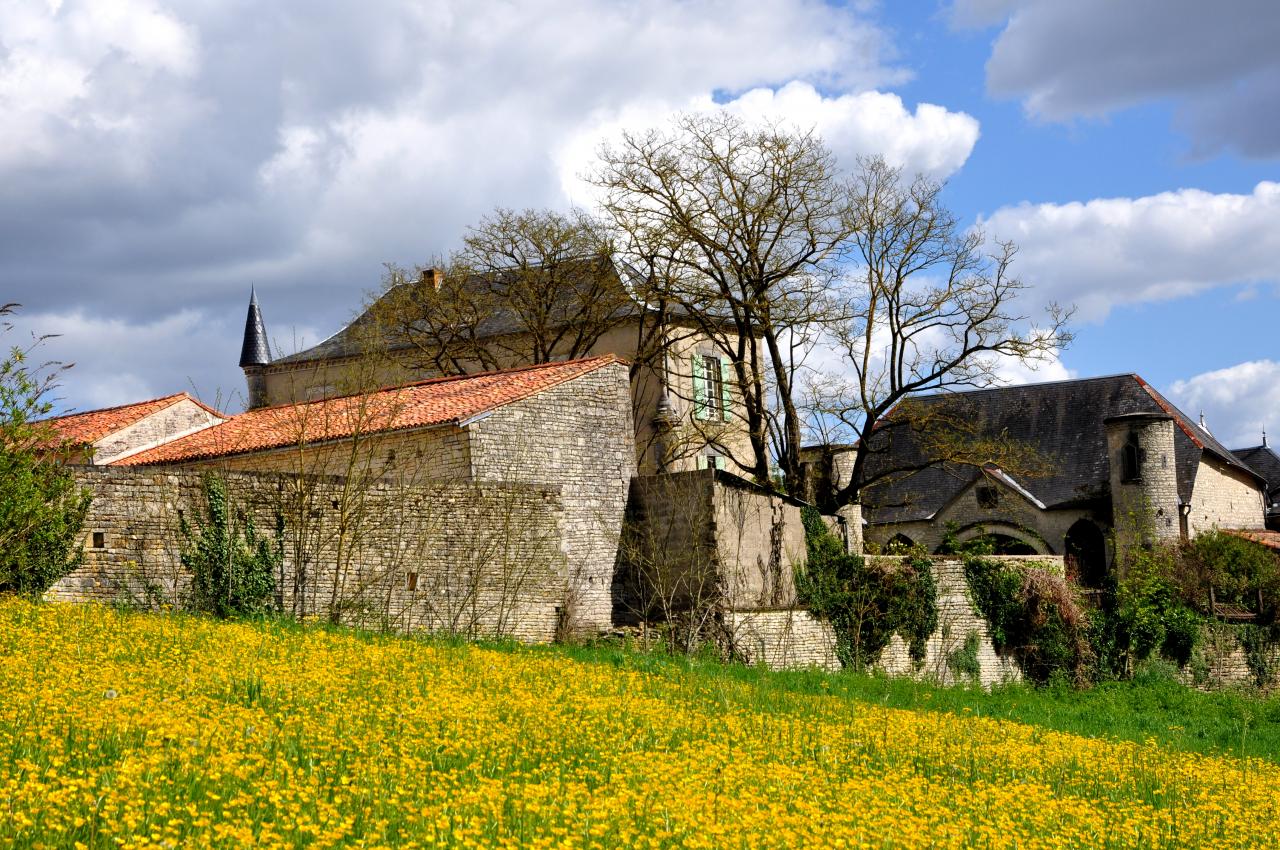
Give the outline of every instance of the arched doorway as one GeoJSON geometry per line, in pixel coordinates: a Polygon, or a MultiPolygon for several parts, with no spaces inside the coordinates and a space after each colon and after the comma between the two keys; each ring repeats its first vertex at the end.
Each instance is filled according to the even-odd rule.
{"type": "Polygon", "coordinates": [[[995,548],[993,554],[1002,555],[1033,555],[1040,554],[1031,544],[1010,535],[1002,534],[997,532],[986,535],[992,542],[995,548]]]}
{"type": "Polygon", "coordinates": [[[1082,519],[1072,525],[1065,535],[1064,550],[1068,575],[1074,575],[1081,586],[1092,589],[1101,589],[1107,573],[1105,538],[1095,523],[1082,519]]]}
{"type": "Polygon", "coordinates": [[[905,534],[899,533],[889,539],[885,546],[885,554],[904,554],[915,546],[915,542],[905,534]]]}

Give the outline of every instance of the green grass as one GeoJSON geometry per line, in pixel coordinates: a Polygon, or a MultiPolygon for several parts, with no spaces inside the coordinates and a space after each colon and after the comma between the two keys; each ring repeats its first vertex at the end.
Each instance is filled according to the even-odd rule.
{"type": "Polygon", "coordinates": [[[1134,680],[1103,683],[1084,691],[1062,686],[1037,687],[1019,682],[985,691],[977,687],[941,686],[926,682],[848,671],[831,673],[815,670],[773,671],[701,658],[686,658],[614,645],[521,647],[497,643],[499,649],[563,654],[577,660],[664,675],[751,682],[760,700],[769,701],[772,694],[828,694],[895,708],[926,710],[1010,720],[1089,737],[1142,742],[1152,738],[1161,745],[1190,752],[1252,756],[1280,762],[1280,697],[1239,690],[1204,692],[1189,688],[1158,670],[1142,671],[1134,680]]]}

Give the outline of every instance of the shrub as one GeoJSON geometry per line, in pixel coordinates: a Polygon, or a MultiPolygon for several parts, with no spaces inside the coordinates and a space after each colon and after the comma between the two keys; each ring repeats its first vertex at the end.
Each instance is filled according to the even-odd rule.
{"type": "Polygon", "coordinates": [[[980,678],[981,667],[978,655],[981,642],[980,635],[976,632],[971,632],[966,635],[963,644],[949,653],[947,660],[948,669],[956,676],[975,682],[980,678]]]}
{"type": "Polygon", "coordinates": [[[1094,654],[1089,638],[1089,619],[1066,580],[1039,567],[999,562],[988,558],[970,556],[964,560],[964,571],[975,605],[987,621],[997,650],[1012,654],[1023,673],[1031,681],[1042,684],[1058,677],[1069,677],[1076,685],[1083,685],[1091,678],[1094,654]]]}
{"type": "Polygon", "coordinates": [[[199,529],[195,531],[183,518],[181,528],[185,543],[180,560],[192,573],[192,607],[222,618],[268,610],[273,606],[276,574],[283,560],[284,519],[277,513],[275,533],[271,538],[259,537],[252,516],[230,510],[225,481],[212,475],[205,478],[203,487],[206,507],[199,529]]]}
{"type": "MultiPolygon", "coordinates": [[[[0,363],[0,592],[13,592],[37,597],[81,563],[82,549],[75,544],[91,502],[89,493],[76,485],[72,474],[61,464],[61,456],[68,448],[53,429],[40,419],[50,413],[53,405],[46,398],[61,367],[33,367],[28,360],[39,339],[29,348],[14,347],[0,363]]],[[[0,305],[0,316],[11,315],[16,305],[0,305]]],[[[0,332],[7,331],[10,326],[0,318],[0,332]]]]}
{"type": "Polygon", "coordinates": [[[800,599],[814,615],[831,623],[836,635],[838,656],[844,666],[859,669],[875,663],[894,633],[900,634],[907,643],[909,654],[917,661],[923,660],[928,638],[937,627],[936,587],[930,561],[919,552],[893,563],[846,553],[839,540],[829,533],[816,511],[803,513],[807,539],[808,559],[805,568],[797,572],[797,590],[800,599]]]}

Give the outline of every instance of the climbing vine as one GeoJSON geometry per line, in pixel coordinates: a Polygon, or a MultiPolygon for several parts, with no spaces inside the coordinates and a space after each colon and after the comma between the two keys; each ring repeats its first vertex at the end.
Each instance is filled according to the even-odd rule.
{"type": "Polygon", "coordinates": [[[836,635],[837,653],[843,666],[861,669],[875,663],[894,633],[906,640],[910,656],[917,661],[924,660],[927,638],[937,629],[938,618],[936,585],[930,560],[918,551],[900,559],[866,558],[845,552],[839,540],[829,533],[817,512],[807,508],[804,518],[808,548],[808,559],[804,570],[797,574],[797,587],[801,601],[818,617],[831,623],[836,635]]]}

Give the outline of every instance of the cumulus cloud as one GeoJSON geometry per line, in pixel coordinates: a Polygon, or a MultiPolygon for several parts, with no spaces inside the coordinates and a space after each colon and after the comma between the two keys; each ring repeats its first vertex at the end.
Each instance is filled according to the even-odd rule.
{"type": "Polygon", "coordinates": [[[563,192],[579,203],[587,203],[593,194],[583,183],[584,172],[602,141],[616,141],[624,130],[660,126],[677,114],[726,110],[751,123],[769,123],[805,131],[814,129],[843,165],[851,168],[858,156],[880,154],[893,165],[903,167],[907,173],[921,172],[942,180],[957,172],[972,152],[980,133],[979,121],[964,112],[952,112],[936,104],[920,103],[911,111],[897,94],[875,91],[825,95],[809,82],[793,81],[779,88],[760,87],[749,90],[736,97],[719,103],[706,93],[681,102],[653,102],[632,104],[599,116],[566,141],[558,154],[563,192]]]}
{"type": "Polygon", "coordinates": [[[1137,198],[1096,199],[1084,203],[1021,205],[1002,208],[980,222],[990,236],[1014,240],[1021,248],[1015,268],[1024,281],[1033,285],[1038,296],[1079,307],[1079,319],[1099,322],[1117,305],[1170,299],[1229,284],[1270,283],[1280,281],[1280,231],[1275,224],[1280,218],[1280,183],[1262,182],[1249,194],[1212,193],[1188,189],[1137,198]]]}
{"type": "Polygon", "coordinates": [[[1098,116],[1139,103],[1166,100],[1176,104],[1179,124],[1191,134],[1196,152],[1204,154],[1230,147],[1252,157],[1280,156],[1280,124],[1274,119],[1280,102],[1280,5],[1271,0],[1238,0],[1228,3],[1209,3],[1202,0],[1078,0],[1069,4],[1053,0],[958,0],[952,7],[952,21],[963,26],[1003,25],[987,64],[987,89],[994,95],[1021,98],[1030,114],[1055,121],[1098,116]]]}
{"type": "Polygon", "coordinates": [[[1280,435],[1280,363],[1272,360],[1257,360],[1238,364],[1227,368],[1206,372],[1174,383],[1170,388],[1171,399],[1183,410],[1193,415],[1203,411],[1213,435],[1230,448],[1243,448],[1259,445],[1265,429],[1270,435],[1269,442],[1275,446],[1280,435]]]}
{"type": "Polygon", "coordinates": [[[960,166],[977,136],[976,121],[932,105],[908,108],[894,96],[874,91],[904,79],[886,35],[857,8],[834,8],[817,0],[772,0],[744,5],[721,0],[650,0],[625,5],[599,0],[561,0],[545,4],[379,0],[356,6],[329,0],[263,9],[245,0],[212,3],[123,0],[115,3],[23,0],[0,8],[0,181],[0,278],[15,283],[6,297],[26,303],[28,319],[52,322],[39,330],[64,333],[56,345],[66,349],[77,334],[77,368],[136,375],[142,383],[95,399],[120,402],[128,391],[171,392],[175,375],[157,364],[180,363],[201,386],[239,386],[233,350],[250,284],[256,282],[271,332],[291,337],[290,327],[334,329],[358,307],[363,291],[377,286],[381,262],[419,262],[454,246],[463,227],[494,206],[565,205],[565,151],[597,128],[625,116],[657,117],[717,98],[743,109],[772,110],[799,123],[817,123],[847,151],[888,142],[904,161],[943,174],[960,166]],[[202,353],[173,356],[195,333],[202,353]],[[190,333],[158,332],[182,316],[190,333]]]}

